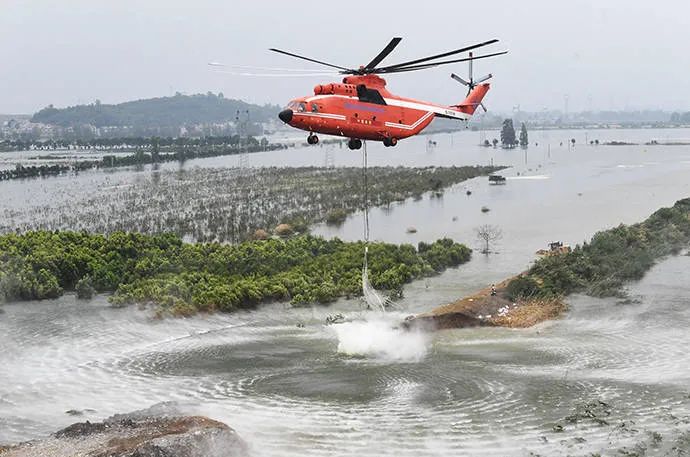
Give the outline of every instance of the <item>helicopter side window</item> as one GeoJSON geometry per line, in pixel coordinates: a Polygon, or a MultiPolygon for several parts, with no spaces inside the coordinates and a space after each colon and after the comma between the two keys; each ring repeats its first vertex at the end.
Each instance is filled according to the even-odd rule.
{"type": "Polygon", "coordinates": [[[302,103],[299,103],[298,110],[300,112],[305,112],[306,110],[306,104],[304,102],[300,102],[302,103]]]}
{"type": "Polygon", "coordinates": [[[318,107],[316,103],[312,103],[311,106],[311,111],[314,113],[318,113],[319,111],[318,107]]]}
{"type": "Polygon", "coordinates": [[[364,102],[382,105],[387,105],[384,99],[381,95],[378,90],[368,88],[362,84],[357,86],[357,94],[360,102],[364,102]]]}

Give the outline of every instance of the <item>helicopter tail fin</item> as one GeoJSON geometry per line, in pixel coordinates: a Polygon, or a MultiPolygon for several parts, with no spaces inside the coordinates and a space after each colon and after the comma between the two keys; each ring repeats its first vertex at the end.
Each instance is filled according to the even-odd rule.
{"type": "Polygon", "coordinates": [[[474,114],[478,107],[482,107],[486,112],[486,108],[483,106],[482,101],[488,91],[491,84],[485,83],[476,85],[468,94],[465,100],[459,104],[454,106],[454,107],[463,112],[470,115],[474,114]]]}

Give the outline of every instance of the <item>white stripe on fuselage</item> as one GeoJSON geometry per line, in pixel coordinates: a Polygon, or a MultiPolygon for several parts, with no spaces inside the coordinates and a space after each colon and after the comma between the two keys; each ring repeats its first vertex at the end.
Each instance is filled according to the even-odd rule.
{"type": "Polygon", "coordinates": [[[425,114],[413,124],[411,125],[402,124],[390,122],[385,122],[385,126],[390,127],[394,127],[409,130],[413,130],[417,127],[423,122],[435,113],[431,112],[428,112],[425,114]]]}
{"type": "MultiPolygon", "coordinates": [[[[468,120],[471,116],[471,115],[453,109],[449,107],[444,107],[435,105],[390,98],[384,98],[384,100],[388,106],[392,106],[413,109],[422,111],[426,111],[462,120],[468,120]]],[[[347,99],[361,103],[367,103],[365,102],[361,102],[357,97],[332,94],[327,95],[317,95],[307,98],[306,101],[309,102],[325,99],[330,97],[347,99]]]]}
{"type": "Polygon", "coordinates": [[[315,117],[332,119],[341,120],[346,120],[346,116],[342,115],[327,113],[302,112],[295,112],[292,114],[298,116],[315,117]]]}

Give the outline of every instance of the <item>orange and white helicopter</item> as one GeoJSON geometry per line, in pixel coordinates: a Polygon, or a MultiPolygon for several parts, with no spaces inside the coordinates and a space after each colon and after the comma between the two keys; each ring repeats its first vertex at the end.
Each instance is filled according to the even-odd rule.
{"type": "Polygon", "coordinates": [[[363,140],[382,141],[385,146],[395,146],[399,140],[418,134],[437,117],[468,121],[480,105],[486,111],[482,101],[491,86],[486,81],[491,78],[491,73],[475,80],[472,75],[472,62],[476,60],[506,54],[507,51],[478,56],[469,51],[499,42],[495,39],[440,54],[382,67],[378,66],[395,48],[402,39],[397,36],[367,65],[352,69],[313,59],[274,48],[269,49],[275,52],[340,70],[340,74],[346,75],[340,83],[323,84],[315,86],[313,95],[293,99],[278,116],[287,125],[310,132],[307,140],[309,144],[317,144],[319,140],[316,133],[349,137],[348,148],[360,150],[363,140]],[[468,81],[452,73],[452,78],[469,88],[466,98],[458,104],[445,106],[394,95],[386,89],[386,81],[378,75],[415,71],[465,61],[469,62],[469,76],[468,81]],[[437,60],[468,51],[470,57],[448,60],[437,60]]]}

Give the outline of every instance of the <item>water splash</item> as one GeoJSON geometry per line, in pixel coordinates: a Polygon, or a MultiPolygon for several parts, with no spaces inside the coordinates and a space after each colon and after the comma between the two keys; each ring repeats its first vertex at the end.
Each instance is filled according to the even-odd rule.
{"type": "Polygon", "coordinates": [[[389,313],[385,315],[371,315],[366,319],[339,324],[331,326],[338,339],[338,352],[344,354],[355,356],[361,356],[378,359],[387,362],[418,362],[426,356],[431,343],[431,338],[429,334],[420,331],[406,330],[399,326],[401,316],[389,313]]]}

